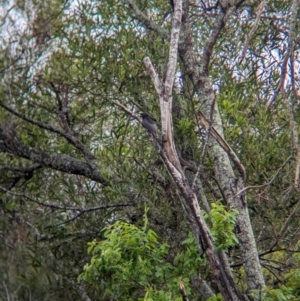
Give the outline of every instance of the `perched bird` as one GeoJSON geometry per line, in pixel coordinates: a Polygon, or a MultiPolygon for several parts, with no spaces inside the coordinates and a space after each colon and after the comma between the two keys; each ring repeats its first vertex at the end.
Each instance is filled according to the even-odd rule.
{"type": "Polygon", "coordinates": [[[173,0],[169,0],[169,3],[172,9],[172,12],[174,12],[174,1],[173,0]]]}
{"type": "Polygon", "coordinates": [[[142,124],[147,131],[151,134],[157,139],[157,130],[156,125],[154,121],[148,114],[144,113],[143,112],[140,116],[142,117],[142,124]]]}

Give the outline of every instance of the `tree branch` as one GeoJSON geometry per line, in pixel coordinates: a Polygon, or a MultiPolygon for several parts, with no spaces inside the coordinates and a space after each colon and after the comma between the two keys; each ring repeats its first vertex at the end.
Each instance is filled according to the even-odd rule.
{"type": "Polygon", "coordinates": [[[182,198],[182,204],[198,244],[199,253],[205,253],[215,278],[216,278],[219,288],[225,300],[233,300],[231,301],[243,300],[242,296],[236,287],[230,273],[228,273],[229,268],[224,267],[223,263],[215,249],[213,239],[209,229],[205,221],[201,212],[198,200],[195,193],[190,187],[181,167],[180,161],[175,148],[174,144],[172,126],[172,89],[176,70],[179,34],[182,16],[182,0],[174,0],[174,10],[169,54],[168,67],[164,84],[162,85],[160,80],[151,63],[148,57],[144,61],[152,80],[154,86],[159,98],[162,122],[162,135],[163,148],[159,153],[169,173],[176,185],[176,187],[182,198]]]}
{"type": "Polygon", "coordinates": [[[23,174],[31,173],[36,170],[41,168],[43,167],[39,164],[35,164],[30,166],[24,167],[14,166],[2,165],[1,169],[15,172],[19,172],[23,174]]]}
{"type": "Polygon", "coordinates": [[[4,103],[4,102],[0,101],[0,106],[14,115],[32,124],[41,128],[57,134],[58,134],[63,137],[76,148],[80,150],[86,157],[88,159],[92,160],[94,157],[86,148],[82,143],[71,134],[60,130],[52,126],[38,121],[26,116],[26,115],[17,111],[4,103]]]}
{"type": "Polygon", "coordinates": [[[165,97],[169,98],[164,100],[166,101],[170,101],[172,96],[172,92],[174,81],[176,69],[178,50],[179,35],[181,26],[182,10],[182,1],[174,1],[174,12],[172,22],[171,38],[169,48],[169,57],[166,74],[164,86],[165,92],[165,97]]]}
{"type": "Polygon", "coordinates": [[[221,31],[225,24],[224,20],[225,16],[226,15],[222,13],[218,18],[214,28],[210,36],[207,40],[205,44],[202,57],[203,66],[203,70],[207,75],[208,73],[208,69],[210,61],[210,59],[213,49],[214,46],[221,31]]]}
{"type": "Polygon", "coordinates": [[[109,204],[92,207],[87,208],[79,207],[67,206],[63,206],[52,203],[39,201],[25,194],[12,192],[1,186],[0,185],[0,190],[4,192],[8,193],[13,196],[16,196],[23,197],[30,201],[38,204],[42,206],[47,207],[52,209],[61,210],[68,211],[66,210],[74,211],[78,211],[82,213],[84,213],[94,211],[111,208],[124,207],[130,206],[134,205],[132,203],[118,204],[109,204]]]}
{"type": "Polygon", "coordinates": [[[67,155],[63,154],[49,154],[45,152],[39,151],[30,147],[25,145],[21,142],[12,134],[5,130],[5,128],[0,126],[0,150],[3,152],[9,153],[32,161],[43,166],[50,167],[56,170],[73,174],[82,175],[106,186],[110,183],[103,177],[94,164],[75,159],[67,155]]]}
{"type": "Polygon", "coordinates": [[[246,38],[246,40],[244,44],[240,60],[239,59],[239,63],[241,63],[245,57],[248,46],[256,30],[257,30],[262,13],[263,13],[266,2],[266,0],[263,0],[258,6],[257,10],[256,11],[256,19],[249,33],[246,38]]]}
{"type": "Polygon", "coordinates": [[[211,126],[209,122],[201,111],[198,111],[199,117],[200,115],[200,120],[202,124],[205,128],[210,129],[209,133],[214,137],[220,146],[224,149],[231,159],[238,170],[244,182],[246,181],[246,172],[244,167],[235,153],[223,137],[211,126]]]}
{"type": "Polygon", "coordinates": [[[298,12],[299,1],[297,0],[293,0],[291,8],[291,15],[289,25],[288,45],[283,61],[281,69],[281,74],[279,82],[277,88],[274,93],[274,94],[267,104],[267,109],[270,109],[271,106],[275,100],[280,91],[284,88],[286,76],[288,72],[287,69],[287,64],[293,50],[294,42],[294,38],[298,12]]]}
{"type": "Polygon", "coordinates": [[[169,40],[170,39],[169,34],[166,30],[163,29],[154,22],[151,20],[142,12],[140,10],[133,0],[124,0],[124,2],[128,4],[130,8],[133,12],[137,20],[139,20],[147,29],[152,30],[159,34],[162,37],[167,40],[169,40]]]}

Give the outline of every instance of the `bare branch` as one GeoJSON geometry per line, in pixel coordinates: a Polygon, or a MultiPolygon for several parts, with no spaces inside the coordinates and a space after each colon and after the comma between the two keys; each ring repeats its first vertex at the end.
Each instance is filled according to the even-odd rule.
{"type": "Polygon", "coordinates": [[[295,99],[299,99],[299,96],[297,92],[295,77],[296,74],[295,69],[295,61],[294,54],[292,51],[290,58],[291,77],[291,83],[292,87],[293,95],[295,99]]]}
{"type": "Polygon", "coordinates": [[[258,6],[256,10],[256,19],[249,33],[246,38],[246,40],[244,44],[243,49],[239,63],[241,63],[245,57],[248,46],[256,30],[257,30],[262,13],[263,13],[266,2],[266,0],[263,0],[258,6]]]}
{"type": "Polygon", "coordinates": [[[164,98],[165,96],[164,84],[163,84],[153,66],[149,57],[144,57],[144,62],[145,66],[148,71],[155,89],[157,93],[159,100],[161,116],[162,128],[162,139],[165,143],[167,140],[167,122],[168,118],[167,118],[165,110],[165,106],[168,102],[165,104],[164,98]]]}
{"type": "Polygon", "coordinates": [[[199,111],[198,113],[200,117],[201,122],[203,126],[210,129],[209,133],[215,138],[218,143],[224,150],[229,156],[235,165],[243,179],[244,183],[246,180],[246,172],[244,167],[235,153],[223,137],[211,126],[209,122],[206,118],[203,113],[199,111]]]}
{"type": "Polygon", "coordinates": [[[215,27],[213,29],[212,33],[208,39],[207,40],[204,48],[202,58],[203,66],[203,70],[207,75],[208,73],[208,69],[210,61],[210,58],[213,51],[213,48],[221,31],[225,24],[224,20],[225,16],[223,13],[218,17],[215,27]]]}
{"type": "Polygon", "coordinates": [[[275,246],[277,246],[278,245],[288,229],[288,223],[291,219],[296,213],[298,210],[300,206],[300,202],[298,202],[294,209],[291,213],[286,219],[286,220],[281,228],[280,233],[277,235],[276,233],[276,240],[272,245],[270,248],[270,250],[273,250],[275,246]]]}
{"type": "Polygon", "coordinates": [[[83,287],[74,281],[65,277],[64,279],[71,285],[75,288],[80,295],[80,296],[82,300],[83,301],[92,301],[88,295],[85,291],[83,287]]]}
{"type": "Polygon", "coordinates": [[[6,19],[9,15],[9,14],[16,6],[14,3],[8,10],[7,8],[7,12],[6,10],[4,17],[3,15],[0,25],[1,26],[3,26],[6,20],[6,19]]]}
{"type": "Polygon", "coordinates": [[[68,88],[67,86],[63,86],[62,85],[61,90],[54,85],[54,83],[50,82],[50,84],[53,89],[56,96],[56,98],[58,106],[58,116],[61,123],[62,128],[66,131],[65,132],[74,137],[74,133],[70,126],[69,113],[68,107],[69,97],[68,92],[68,88]],[[64,97],[61,97],[60,93],[64,93],[64,97]]]}
{"type": "Polygon", "coordinates": [[[295,34],[295,29],[296,27],[298,10],[299,2],[298,0],[293,0],[291,8],[291,15],[289,24],[289,28],[288,45],[283,61],[281,71],[281,76],[276,90],[274,94],[267,104],[267,109],[269,109],[275,100],[277,96],[282,89],[284,89],[285,81],[287,73],[287,65],[289,58],[291,55],[293,50],[295,34]]]}
{"type": "Polygon", "coordinates": [[[56,170],[73,174],[82,175],[95,181],[107,186],[109,183],[101,174],[98,170],[98,167],[94,164],[76,159],[64,154],[49,154],[45,152],[39,151],[27,146],[21,142],[12,134],[7,132],[4,127],[0,127],[0,151],[12,154],[23,158],[28,159],[40,165],[50,167],[56,170]]]}
{"type": "Polygon", "coordinates": [[[294,182],[294,186],[296,189],[300,188],[300,174],[299,176],[300,170],[300,148],[298,140],[298,132],[297,125],[295,121],[294,116],[293,109],[289,99],[288,99],[283,91],[282,90],[282,95],[284,99],[285,104],[286,104],[289,117],[289,123],[291,136],[292,155],[295,159],[296,163],[295,173],[294,182]]]}
{"type": "Polygon", "coordinates": [[[163,99],[164,88],[162,83],[156,71],[155,70],[154,66],[153,66],[149,57],[145,57],[144,59],[144,63],[146,68],[148,71],[155,89],[160,99],[163,99]]]}
{"type": "Polygon", "coordinates": [[[2,74],[8,69],[16,63],[21,59],[25,51],[24,49],[20,52],[22,53],[13,60],[13,61],[4,68],[1,70],[0,69],[0,74],[2,74]]]}
{"type": "Polygon", "coordinates": [[[236,4],[236,5],[229,7],[226,9],[226,13],[221,12],[218,17],[216,21],[215,25],[210,35],[205,44],[202,57],[202,64],[203,70],[207,75],[210,61],[210,58],[212,54],[214,46],[216,43],[221,31],[225,25],[228,18],[230,17],[240,4],[236,4]]]}
{"type": "Polygon", "coordinates": [[[152,30],[159,34],[162,37],[167,40],[170,40],[169,33],[160,27],[155,23],[151,20],[142,12],[140,10],[133,0],[124,0],[125,3],[127,3],[134,13],[135,16],[137,20],[139,20],[147,29],[152,30]]]}
{"type": "Polygon", "coordinates": [[[182,205],[185,210],[187,218],[190,222],[193,233],[198,243],[198,248],[200,253],[205,253],[207,257],[214,276],[217,281],[219,289],[226,300],[243,300],[243,298],[237,289],[230,274],[228,269],[224,265],[215,249],[212,236],[201,212],[198,200],[196,195],[189,185],[188,181],[183,172],[174,144],[172,125],[172,89],[174,80],[177,61],[177,57],[179,36],[179,32],[181,24],[182,8],[182,0],[174,0],[174,11],[168,65],[165,82],[163,88],[157,74],[154,69],[149,58],[143,60],[149,72],[159,98],[161,111],[162,123],[162,136],[163,148],[158,151],[169,173],[176,185],[176,187],[182,198],[182,205]]]}
{"type": "Polygon", "coordinates": [[[125,207],[132,206],[134,205],[132,203],[118,204],[109,204],[92,207],[88,208],[76,207],[63,206],[52,203],[39,201],[25,194],[17,193],[12,192],[5,188],[0,186],[0,190],[13,196],[17,196],[25,198],[30,201],[38,204],[41,206],[48,207],[52,209],[61,210],[68,211],[66,210],[72,211],[76,211],[77,213],[76,215],[71,218],[67,220],[54,225],[47,226],[46,228],[53,227],[61,226],[62,225],[70,222],[74,220],[83,214],[88,212],[101,210],[111,208],[125,207]]]}
{"type": "Polygon", "coordinates": [[[271,185],[276,178],[279,173],[283,168],[292,158],[292,156],[291,156],[287,158],[287,159],[276,172],[269,182],[265,183],[266,184],[252,186],[248,186],[244,188],[235,194],[237,195],[233,196],[235,197],[249,189],[256,189],[265,187],[271,185]]]}
{"type": "Polygon", "coordinates": [[[165,101],[169,101],[172,95],[172,92],[175,75],[177,61],[179,36],[181,24],[182,12],[182,1],[180,0],[174,0],[174,12],[172,22],[171,39],[169,47],[169,57],[166,75],[164,86],[165,90],[165,95],[168,99],[169,100],[165,99],[165,101]]]}

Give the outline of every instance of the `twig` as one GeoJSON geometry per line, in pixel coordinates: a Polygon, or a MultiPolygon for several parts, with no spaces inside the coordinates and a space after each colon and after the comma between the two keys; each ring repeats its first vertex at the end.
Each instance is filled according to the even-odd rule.
{"type": "Polygon", "coordinates": [[[4,102],[0,101],[0,106],[2,107],[14,115],[32,124],[41,128],[60,135],[63,137],[75,147],[81,151],[87,158],[92,159],[93,159],[93,155],[89,152],[83,144],[72,135],[63,131],[60,130],[52,126],[33,119],[29,117],[24,114],[17,111],[4,103],[4,102]]]}
{"type": "Polygon", "coordinates": [[[268,183],[262,184],[263,185],[248,186],[244,188],[235,194],[237,195],[233,196],[235,197],[249,189],[256,189],[264,187],[270,185],[274,181],[278,174],[281,170],[289,161],[292,157],[292,156],[288,157],[287,159],[282,165],[276,172],[275,174],[268,183]]]}
{"type": "MultiPolygon", "coordinates": [[[[72,237],[81,238],[94,237],[99,236],[100,230],[98,231],[89,232],[85,231],[68,232],[64,232],[63,239],[70,237],[71,239],[72,237]]],[[[44,234],[39,236],[38,239],[39,241],[52,240],[56,238],[59,234],[44,234]]]]}
{"type": "Polygon", "coordinates": [[[7,287],[4,281],[2,281],[2,283],[5,289],[7,297],[7,301],[10,301],[10,299],[7,287]]]}
{"type": "Polygon", "coordinates": [[[147,29],[152,30],[159,34],[162,37],[167,40],[171,39],[170,38],[169,33],[147,17],[138,7],[133,0],[123,0],[124,2],[128,4],[130,8],[134,13],[135,16],[147,29]]]}
{"type": "Polygon", "coordinates": [[[20,52],[22,53],[9,64],[1,70],[0,69],[0,74],[4,73],[4,72],[12,66],[21,59],[23,54],[24,54],[25,50],[24,49],[20,52]]]}
{"type": "Polygon", "coordinates": [[[291,134],[292,155],[295,159],[296,163],[295,173],[294,182],[294,186],[296,189],[300,188],[300,175],[299,177],[300,169],[300,148],[298,138],[298,134],[297,125],[294,119],[293,109],[289,99],[287,99],[285,94],[283,90],[282,92],[282,96],[287,107],[287,109],[289,116],[289,122],[291,134]]]}
{"type": "Polygon", "coordinates": [[[261,16],[264,10],[265,4],[266,4],[266,0],[263,0],[258,6],[256,12],[256,19],[251,30],[247,36],[244,44],[243,49],[239,63],[241,63],[245,57],[246,53],[249,43],[258,27],[261,16]]]}
{"type": "Polygon", "coordinates": [[[77,283],[76,282],[65,277],[64,279],[75,288],[80,295],[82,300],[85,301],[90,301],[93,299],[90,299],[90,298],[85,291],[82,286],[77,283]]]}
{"type": "Polygon", "coordinates": [[[199,117],[200,115],[200,120],[202,124],[206,129],[210,129],[210,134],[215,138],[218,143],[224,150],[229,156],[237,168],[244,182],[245,182],[246,178],[246,172],[244,167],[233,150],[225,140],[215,129],[206,118],[202,112],[198,111],[199,117]]]}
{"type": "Polygon", "coordinates": [[[180,292],[182,296],[182,300],[185,301],[189,301],[189,299],[186,293],[185,287],[183,282],[181,279],[179,282],[180,292]]]}
{"type": "Polygon", "coordinates": [[[0,185],[0,190],[14,196],[24,197],[25,198],[32,202],[34,202],[42,206],[49,207],[53,209],[65,210],[78,211],[82,213],[93,211],[110,208],[121,207],[128,206],[132,206],[132,203],[118,204],[110,204],[97,206],[88,208],[76,207],[61,206],[56,204],[45,202],[41,202],[37,200],[32,198],[25,194],[16,193],[12,192],[1,186],[0,185]]]}
{"type": "Polygon", "coordinates": [[[11,166],[6,165],[2,165],[1,167],[3,170],[7,170],[11,171],[20,172],[25,174],[27,173],[31,173],[36,170],[42,168],[42,165],[38,164],[36,164],[29,166],[25,167],[11,166]]]}
{"type": "Polygon", "coordinates": [[[116,105],[120,108],[126,113],[138,121],[142,124],[142,122],[141,118],[139,118],[137,114],[136,114],[125,106],[118,102],[113,100],[111,100],[112,103],[116,105]]]}
{"type": "Polygon", "coordinates": [[[110,183],[101,173],[98,166],[92,162],[87,162],[82,160],[76,159],[68,155],[64,154],[50,154],[45,152],[39,151],[24,144],[16,137],[14,133],[10,133],[7,129],[0,126],[0,151],[12,154],[16,156],[28,159],[36,163],[46,166],[59,171],[78,175],[82,175],[88,178],[96,181],[104,185],[110,185],[110,183]]]}
{"type": "Polygon", "coordinates": [[[82,212],[80,212],[74,216],[73,217],[61,222],[55,224],[49,225],[43,228],[45,229],[59,227],[65,224],[69,223],[74,220],[76,219],[84,213],[82,212]]]}
{"type": "Polygon", "coordinates": [[[287,218],[285,222],[280,231],[279,235],[276,235],[276,240],[273,244],[270,249],[271,250],[277,245],[284,235],[287,229],[289,220],[290,220],[297,211],[299,209],[300,203],[298,203],[292,212],[287,218]]]}
{"type": "Polygon", "coordinates": [[[273,274],[276,279],[281,283],[283,283],[283,281],[279,278],[278,277],[275,273],[275,272],[272,271],[271,268],[275,269],[279,269],[275,267],[274,266],[263,263],[261,263],[262,267],[266,268],[271,274],[273,274]]]}
{"type": "Polygon", "coordinates": [[[300,251],[296,250],[292,250],[284,248],[280,249],[273,250],[275,249],[270,249],[259,254],[259,257],[261,257],[271,253],[278,252],[283,252],[281,251],[292,253],[300,253],[300,251]]]}
{"type": "MultiPolygon", "coordinates": [[[[200,172],[201,166],[203,166],[204,162],[208,149],[209,136],[210,134],[211,126],[213,123],[213,115],[215,104],[215,97],[211,106],[210,116],[210,120],[208,128],[206,129],[207,131],[207,138],[204,143],[203,150],[201,155],[200,164],[198,167],[198,170],[195,176],[193,181],[192,188],[193,188],[197,177],[200,172]]],[[[199,114],[194,114],[196,115],[197,125],[199,129],[199,117],[201,123],[201,116],[197,115],[199,114]]],[[[194,112],[196,112],[195,109],[194,110],[194,112]]],[[[194,106],[192,107],[194,108],[194,106]]]]}
{"type": "Polygon", "coordinates": [[[267,109],[270,109],[271,106],[275,100],[278,94],[284,87],[286,77],[287,73],[287,66],[288,60],[293,50],[294,40],[295,29],[297,21],[297,14],[298,10],[299,0],[293,0],[293,2],[291,8],[291,15],[289,25],[288,45],[284,58],[282,65],[281,72],[281,74],[279,82],[274,94],[267,104],[267,109]]]}
{"type": "Polygon", "coordinates": [[[215,44],[216,43],[220,33],[225,24],[224,19],[226,14],[222,13],[221,14],[216,22],[215,26],[212,31],[212,33],[209,38],[208,38],[204,47],[202,58],[203,63],[204,61],[203,70],[206,71],[204,72],[208,74],[208,70],[210,61],[211,53],[212,55],[213,48],[215,44]]]}

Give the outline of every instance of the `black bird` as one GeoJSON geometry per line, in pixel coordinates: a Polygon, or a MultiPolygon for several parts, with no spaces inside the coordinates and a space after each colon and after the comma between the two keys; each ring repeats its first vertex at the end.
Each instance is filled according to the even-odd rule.
{"type": "Polygon", "coordinates": [[[147,131],[151,134],[157,139],[157,130],[156,125],[154,121],[148,114],[144,113],[143,112],[140,116],[142,117],[142,124],[147,131]]]}
{"type": "Polygon", "coordinates": [[[173,0],[169,0],[169,3],[172,9],[172,12],[174,12],[174,1],[173,0]]]}

